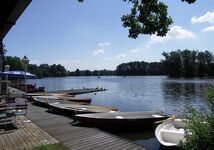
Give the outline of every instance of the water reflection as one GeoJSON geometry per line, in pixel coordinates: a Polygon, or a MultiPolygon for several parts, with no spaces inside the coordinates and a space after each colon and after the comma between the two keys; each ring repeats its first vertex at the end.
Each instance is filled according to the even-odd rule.
{"type": "Polygon", "coordinates": [[[171,112],[177,113],[181,113],[186,107],[191,106],[198,108],[206,107],[207,105],[207,103],[205,99],[205,92],[208,87],[208,86],[213,85],[213,80],[211,79],[207,80],[199,79],[173,79],[167,78],[162,82],[163,98],[164,96],[163,100],[165,108],[168,112],[173,113],[171,112]]]}

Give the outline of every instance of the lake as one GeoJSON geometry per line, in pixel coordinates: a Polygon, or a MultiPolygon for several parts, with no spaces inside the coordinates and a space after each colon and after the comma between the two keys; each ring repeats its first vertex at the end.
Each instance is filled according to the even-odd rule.
{"type": "Polygon", "coordinates": [[[67,90],[73,88],[81,88],[100,87],[108,89],[107,91],[81,95],[81,97],[92,97],[92,103],[100,105],[113,106],[118,108],[122,111],[163,111],[168,114],[178,114],[187,106],[203,107],[208,103],[204,100],[205,92],[206,88],[211,85],[214,85],[214,79],[202,79],[198,78],[190,79],[183,79],[169,78],[165,76],[128,76],[124,77],[120,76],[105,76],[100,78],[96,77],[70,77],[48,78],[29,80],[28,79],[28,83],[36,83],[37,86],[45,86],[46,91],[67,90]]]}
{"type": "MultiPolygon", "coordinates": [[[[214,84],[214,79],[208,78],[201,79],[201,78],[186,79],[182,78],[171,78],[164,76],[125,76],[127,77],[119,76],[101,76],[100,78],[96,77],[71,77],[49,78],[29,80],[26,82],[31,83],[36,83],[37,86],[45,86],[46,91],[67,90],[73,88],[87,88],[100,87],[108,89],[107,91],[94,93],[86,94],[81,95],[81,97],[91,97],[93,104],[116,107],[120,109],[120,111],[162,111],[169,115],[178,115],[182,114],[184,109],[188,106],[192,106],[198,108],[203,108],[207,106],[207,102],[204,97],[205,97],[205,92],[208,87],[214,84]]],[[[147,145],[152,149],[158,149],[158,142],[155,140],[153,132],[144,133],[122,133],[118,135],[132,140],[139,144],[147,145]]]]}

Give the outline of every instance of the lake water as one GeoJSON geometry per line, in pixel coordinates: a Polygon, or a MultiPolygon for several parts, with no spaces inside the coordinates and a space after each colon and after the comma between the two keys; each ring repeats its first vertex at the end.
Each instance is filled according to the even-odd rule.
{"type": "MultiPolygon", "coordinates": [[[[99,78],[97,77],[71,77],[49,78],[30,80],[26,81],[29,83],[35,83],[39,86],[44,86],[47,91],[66,90],[73,88],[87,88],[100,87],[108,89],[107,91],[87,94],[81,95],[83,97],[91,97],[93,104],[116,107],[120,109],[120,111],[162,111],[169,115],[177,115],[182,114],[183,110],[188,106],[194,106],[192,107],[202,108],[207,106],[207,102],[204,97],[205,97],[205,91],[210,85],[214,85],[214,79],[203,79],[199,78],[189,79],[183,79],[169,78],[165,76],[129,76],[125,77],[119,76],[108,76],[99,78]]],[[[147,145],[151,144],[154,147],[148,146],[152,149],[158,149],[154,143],[158,143],[154,138],[154,132],[150,132],[146,133],[124,133],[119,136],[122,136],[128,138],[140,144],[147,145]]]]}
{"type": "Polygon", "coordinates": [[[169,78],[165,76],[129,76],[125,77],[117,76],[110,76],[98,78],[96,77],[71,77],[49,78],[40,79],[28,80],[28,83],[36,83],[37,86],[45,86],[46,91],[67,90],[73,88],[81,88],[100,87],[108,89],[107,91],[81,95],[81,97],[92,97],[92,103],[100,105],[113,106],[118,108],[122,111],[163,111],[168,114],[177,114],[187,106],[202,107],[208,103],[204,99],[205,89],[210,85],[214,85],[214,79],[201,79],[197,78],[191,79],[177,79],[169,78]]]}

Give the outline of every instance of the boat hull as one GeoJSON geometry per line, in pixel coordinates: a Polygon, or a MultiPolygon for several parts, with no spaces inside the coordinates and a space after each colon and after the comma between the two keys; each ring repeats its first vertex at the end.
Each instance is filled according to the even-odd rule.
{"type": "Polygon", "coordinates": [[[158,125],[154,122],[167,118],[167,116],[165,114],[157,112],[117,112],[115,113],[102,113],[90,114],[80,115],[76,115],[76,120],[77,120],[83,124],[89,126],[94,126],[100,128],[115,130],[120,129],[120,130],[125,129],[135,130],[144,129],[154,128],[158,125]],[[158,117],[154,117],[155,113],[158,117]]]}
{"type": "Polygon", "coordinates": [[[109,112],[113,111],[114,112],[119,110],[115,108],[112,108],[103,106],[99,106],[86,104],[70,103],[63,102],[65,103],[58,102],[60,103],[50,103],[49,106],[50,110],[54,112],[68,116],[75,117],[75,115],[80,114],[98,113],[101,112],[109,112]]]}

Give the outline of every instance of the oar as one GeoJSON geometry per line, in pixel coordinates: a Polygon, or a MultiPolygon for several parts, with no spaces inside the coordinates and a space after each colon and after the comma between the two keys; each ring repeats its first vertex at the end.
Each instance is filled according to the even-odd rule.
{"type": "Polygon", "coordinates": [[[176,118],[176,116],[174,115],[166,119],[158,121],[155,122],[155,124],[159,123],[163,123],[170,120],[175,120],[176,118]]]}

